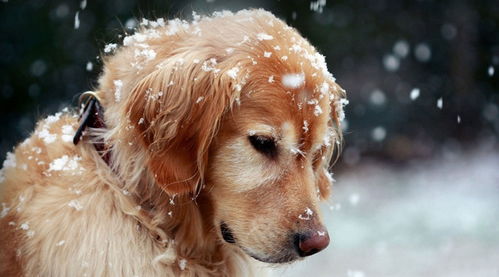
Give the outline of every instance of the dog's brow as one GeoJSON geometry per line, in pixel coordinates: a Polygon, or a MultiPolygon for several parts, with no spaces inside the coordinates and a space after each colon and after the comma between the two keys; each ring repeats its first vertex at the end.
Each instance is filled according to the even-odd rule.
{"type": "Polygon", "coordinates": [[[269,125],[265,124],[256,124],[252,126],[247,130],[247,134],[251,136],[254,135],[262,135],[275,136],[275,128],[269,125]]]}

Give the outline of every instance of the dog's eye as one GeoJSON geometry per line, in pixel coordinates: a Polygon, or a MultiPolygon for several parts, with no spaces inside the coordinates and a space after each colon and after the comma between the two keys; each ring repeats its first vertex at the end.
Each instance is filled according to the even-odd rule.
{"type": "Polygon", "coordinates": [[[275,157],[277,153],[277,149],[276,144],[273,138],[268,137],[264,136],[253,135],[248,137],[250,142],[255,149],[263,154],[264,154],[270,157],[275,157]]]}

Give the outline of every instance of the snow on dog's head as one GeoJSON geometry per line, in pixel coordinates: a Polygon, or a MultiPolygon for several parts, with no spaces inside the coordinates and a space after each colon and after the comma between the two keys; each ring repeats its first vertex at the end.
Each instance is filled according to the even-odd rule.
{"type": "Polygon", "coordinates": [[[123,39],[123,47],[117,48],[115,54],[106,58],[104,73],[99,81],[108,124],[124,147],[134,147],[146,158],[147,172],[167,194],[199,196],[211,203],[200,213],[206,213],[222,239],[233,246],[243,249],[248,255],[266,262],[286,262],[315,253],[328,245],[329,238],[321,220],[318,201],[328,196],[331,185],[327,170],[331,156],[341,138],[339,126],[344,93],[327,69],[324,58],[295,30],[268,12],[261,10],[244,10],[234,14],[230,12],[219,12],[210,17],[194,16],[194,21],[172,20],[142,21],[142,27],[134,34],[123,39]]]}

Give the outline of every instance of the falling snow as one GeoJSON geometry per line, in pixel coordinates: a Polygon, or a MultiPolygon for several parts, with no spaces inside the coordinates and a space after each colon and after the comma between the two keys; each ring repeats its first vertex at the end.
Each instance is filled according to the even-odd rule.
{"type": "Polygon", "coordinates": [[[326,4],[326,0],[316,0],[318,1],[314,1],[310,2],[310,10],[314,11],[315,12],[322,13],[324,8],[326,4]]]}
{"type": "Polygon", "coordinates": [[[74,29],[79,29],[80,23],[79,16],[79,12],[80,11],[76,12],[74,20],[74,29]]]}
{"type": "Polygon", "coordinates": [[[437,101],[437,106],[440,110],[441,109],[443,108],[443,99],[441,98],[440,97],[437,101]]]}
{"type": "Polygon", "coordinates": [[[383,57],[383,64],[386,70],[392,72],[397,71],[400,65],[400,62],[398,57],[394,55],[390,54],[388,54],[383,57]]]}
{"type": "Polygon", "coordinates": [[[428,62],[431,58],[431,51],[430,46],[425,43],[421,43],[415,46],[414,54],[417,60],[421,62],[428,62]]]}
{"type": "Polygon", "coordinates": [[[386,136],[386,130],[385,128],[381,126],[376,126],[372,131],[371,135],[373,140],[379,142],[384,140],[386,136]]]}
{"type": "Polygon", "coordinates": [[[488,69],[488,76],[492,76],[491,77],[494,75],[495,71],[494,67],[493,66],[489,66],[488,69]]]}
{"type": "Polygon", "coordinates": [[[420,93],[420,89],[418,88],[413,88],[410,93],[410,98],[411,100],[415,100],[419,97],[420,93]]]}

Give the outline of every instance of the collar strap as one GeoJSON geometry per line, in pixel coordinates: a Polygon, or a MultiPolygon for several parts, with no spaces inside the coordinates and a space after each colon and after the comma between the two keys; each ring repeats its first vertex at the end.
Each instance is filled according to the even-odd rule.
{"type": "MultiPolygon", "coordinates": [[[[89,91],[82,94],[80,98],[80,103],[83,99],[86,102],[82,112],[79,117],[80,121],[80,124],[73,138],[74,145],[77,145],[82,138],[84,134],[83,133],[87,127],[94,128],[106,128],[103,116],[103,109],[101,105],[97,94],[93,91],[89,91]]],[[[110,154],[103,139],[99,138],[98,140],[94,140],[92,143],[99,154],[106,163],[106,164],[110,165],[110,154]]]]}

